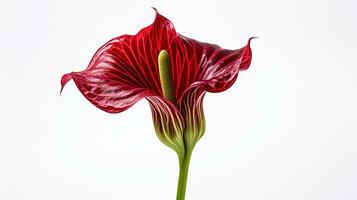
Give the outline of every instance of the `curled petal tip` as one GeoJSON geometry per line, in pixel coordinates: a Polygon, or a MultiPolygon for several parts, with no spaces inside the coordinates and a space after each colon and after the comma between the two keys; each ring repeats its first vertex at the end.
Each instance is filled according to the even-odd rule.
{"type": "Polygon", "coordinates": [[[156,20],[159,20],[157,19],[161,17],[161,16],[157,9],[155,7],[151,7],[154,11],[155,13],[154,22],[154,24],[156,20]]]}
{"type": "Polygon", "coordinates": [[[248,47],[250,44],[251,40],[260,38],[258,37],[250,37],[248,41],[248,47]]]}
{"type": "Polygon", "coordinates": [[[65,86],[72,78],[70,74],[66,74],[62,76],[61,81],[61,85],[60,96],[62,92],[64,87],[65,87],[65,86]]]}
{"type": "Polygon", "coordinates": [[[158,12],[156,8],[154,7],[150,7],[155,11],[156,15],[158,12]]]}
{"type": "Polygon", "coordinates": [[[150,7],[154,10],[155,14],[155,20],[158,16],[159,15],[160,15],[158,11],[155,7],[150,7]]]}
{"type": "Polygon", "coordinates": [[[250,37],[247,44],[244,48],[241,62],[240,70],[244,70],[248,69],[251,63],[252,55],[252,51],[250,45],[252,39],[256,39],[259,37],[250,37]]]}

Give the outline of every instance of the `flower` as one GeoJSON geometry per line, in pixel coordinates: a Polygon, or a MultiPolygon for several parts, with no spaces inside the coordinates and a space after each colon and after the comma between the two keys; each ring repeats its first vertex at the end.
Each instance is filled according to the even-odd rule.
{"type": "Polygon", "coordinates": [[[144,97],[148,100],[152,113],[155,130],[160,140],[165,144],[176,151],[179,156],[180,163],[184,163],[185,157],[190,156],[193,148],[205,132],[205,122],[202,104],[205,92],[222,92],[229,88],[236,81],[239,71],[248,69],[251,62],[252,54],[249,38],[247,45],[242,48],[234,50],[227,50],[213,44],[205,43],[183,36],[177,33],[172,23],[166,18],[158,13],[155,8],[156,14],[154,22],[141,30],[135,35],[122,35],[109,41],[97,50],[87,68],[80,72],[73,72],[63,75],[61,82],[61,92],[68,81],[72,79],[84,97],[101,110],[111,113],[118,113],[126,110],[144,97]]]}

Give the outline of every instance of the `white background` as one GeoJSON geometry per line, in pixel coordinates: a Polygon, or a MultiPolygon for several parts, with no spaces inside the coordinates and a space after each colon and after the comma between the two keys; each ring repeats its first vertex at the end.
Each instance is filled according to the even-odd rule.
{"type": "Polygon", "coordinates": [[[355,0],[295,1],[203,1],[194,3],[189,1],[80,1],[72,0],[50,1],[0,0],[0,193],[1,200],[126,200],[149,199],[167,200],[175,199],[178,165],[175,153],[159,142],[154,132],[148,103],[143,100],[127,111],[116,115],[108,114],[91,105],[80,93],[72,82],[67,85],[62,96],[59,96],[61,74],[84,69],[97,48],[113,37],[128,33],[133,34],[153,21],[154,13],[150,7],[154,6],[174,23],[177,30],[182,34],[199,40],[218,44],[225,48],[241,48],[252,35],[261,37],[252,42],[253,60],[250,70],[240,73],[237,83],[226,92],[206,95],[204,104],[207,123],[207,132],[194,151],[189,176],[187,200],[343,200],[357,200],[357,105],[357,47],[357,4],[355,0]]]}

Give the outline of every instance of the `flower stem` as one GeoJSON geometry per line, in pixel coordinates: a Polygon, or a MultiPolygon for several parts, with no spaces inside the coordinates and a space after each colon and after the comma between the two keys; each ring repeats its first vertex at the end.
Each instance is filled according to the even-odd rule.
{"type": "Polygon", "coordinates": [[[180,170],[178,184],[177,192],[177,196],[176,200],[185,200],[186,187],[190,161],[192,152],[192,150],[187,150],[185,155],[183,159],[180,160],[180,170]]]}

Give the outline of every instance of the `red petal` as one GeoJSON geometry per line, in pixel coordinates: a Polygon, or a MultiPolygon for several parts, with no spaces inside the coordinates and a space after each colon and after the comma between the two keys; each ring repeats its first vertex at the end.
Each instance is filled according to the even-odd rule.
{"type": "Polygon", "coordinates": [[[111,75],[102,74],[98,71],[87,70],[89,71],[78,72],[74,72],[64,75],[62,79],[62,87],[72,78],[79,89],[86,99],[87,99],[93,104],[104,111],[111,113],[116,113],[121,112],[129,108],[138,101],[144,97],[154,95],[154,93],[146,88],[142,88],[131,86],[128,84],[123,84],[111,77],[111,75]]]}
{"type": "Polygon", "coordinates": [[[179,111],[176,106],[167,100],[163,98],[155,96],[147,97],[152,113],[153,120],[156,133],[161,142],[168,146],[177,152],[180,157],[185,154],[183,135],[185,127],[184,119],[179,111]]]}
{"type": "Polygon", "coordinates": [[[190,91],[185,93],[185,96],[181,99],[183,100],[178,103],[178,107],[185,121],[185,131],[184,133],[185,143],[189,149],[193,149],[198,140],[202,137],[205,131],[205,120],[203,108],[203,99],[206,92],[200,87],[195,87],[195,88],[190,90],[190,91]]]}
{"type": "Polygon", "coordinates": [[[234,83],[240,70],[248,69],[251,61],[252,55],[250,47],[250,42],[252,38],[250,38],[246,46],[236,50],[231,50],[223,49],[215,44],[203,43],[180,35],[171,45],[169,53],[171,55],[171,62],[173,66],[174,80],[176,84],[176,93],[177,99],[181,99],[186,91],[198,86],[203,87],[205,91],[214,92],[220,92],[226,90],[234,83]]]}
{"type": "Polygon", "coordinates": [[[156,95],[161,95],[161,90],[157,64],[157,56],[162,49],[168,49],[172,41],[177,38],[177,34],[172,23],[160,14],[156,12],[156,17],[154,22],[149,26],[141,30],[135,35],[125,35],[112,39],[104,45],[96,52],[86,70],[79,72],[74,72],[63,75],[61,83],[63,88],[70,79],[73,79],[81,93],[92,103],[99,108],[107,112],[114,113],[124,111],[145,96],[156,95]]]}

